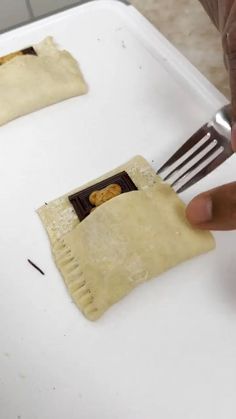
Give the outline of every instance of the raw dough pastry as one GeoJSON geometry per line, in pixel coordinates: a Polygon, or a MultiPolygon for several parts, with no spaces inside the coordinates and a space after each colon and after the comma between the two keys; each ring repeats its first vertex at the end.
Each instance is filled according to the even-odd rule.
{"type": "MultiPolygon", "coordinates": [[[[112,199],[99,207],[80,223],[69,203],[67,196],[63,197],[40,209],[39,214],[48,231],[56,263],[63,276],[72,298],[88,319],[95,320],[101,316],[109,307],[127,294],[140,283],[152,278],[183,261],[214,248],[214,239],[209,232],[193,229],[188,223],[185,217],[185,206],[174,191],[159,178],[147,162],[141,157],[136,157],[125,165],[106,175],[102,178],[108,177],[125,169],[139,190],[123,194],[112,199]]],[[[98,183],[97,180],[89,184],[98,183]]]]}
{"type": "Polygon", "coordinates": [[[0,125],[18,117],[74,96],[85,94],[88,89],[77,62],[70,53],[64,50],[59,50],[50,36],[39,44],[34,46],[38,55],[27,55],[17,56],[0,67],[0,125]]]}

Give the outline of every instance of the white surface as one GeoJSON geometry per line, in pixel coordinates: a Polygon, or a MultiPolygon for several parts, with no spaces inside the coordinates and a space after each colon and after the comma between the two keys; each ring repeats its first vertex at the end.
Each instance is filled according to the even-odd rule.
{"type": "MultiPolygon", "coordinates": [[[[0,312],[0,404],[1,418],[8,419],[66,419],[235,419],[236,361],[236,292],[235,233],[217,233],[217,251],[184,264],[138,288],[122,301],[107,312],[101,320],[94,324],[87,321],[73,305],[51,257],[47,236],[35,212],[38,206],[124,162],[135,154],[142,154],[159,166],[172,151],[208,118],[224,102],[224,98],[157,33],[133,8],[109,1],[85,5],[1,36],[0,47],[3,53],[37,42],[47,35],[53,35],[59,44],[71,51],[79,61],[90,87],[89,95],[62,103],[12,122],[0,129],[0,191],[1,195],[0,218],[0,293],[1,297],[0,312]],[[46,271],[45,278],[27,264],[28,257],[46,271]]],[[[185,194],[185,199],[210,186],[234,178],[235,159],[233,158],[223,166],[185,194]]]]}

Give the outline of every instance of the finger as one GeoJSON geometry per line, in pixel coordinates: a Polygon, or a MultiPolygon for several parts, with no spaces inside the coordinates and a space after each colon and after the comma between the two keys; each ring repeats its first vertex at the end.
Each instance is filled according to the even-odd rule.
{"type": "Polygon", "coordinates": [[[197,196],[191,201],[186,210],[186,214],[187,218],[191,224],[199,228],[211,230],[232,230],[236,229],[236,182],[234,182],[229,184],[213,189],[197,196]]]}

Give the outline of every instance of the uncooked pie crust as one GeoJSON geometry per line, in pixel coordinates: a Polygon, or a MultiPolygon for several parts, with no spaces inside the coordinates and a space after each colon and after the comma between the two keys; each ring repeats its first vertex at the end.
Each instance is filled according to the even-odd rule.
{"type": "Polygon", "coordinates": [[[77,62],[67,50],[59,50],[50,36],[40,43],[33,46],[38,55],[25,55],[17,56],[4,64],[0,66],[0,126],[16,118],[69,98],[87,93],[88,89],[77,62]]]}
{"type": "Polygon", "coordinates": [[[157,176],[151,166],[139,155],[124,165],[96,180],[78,189],[73,193],[123,170],[127,172],[139,190],[121,194],[100,206],[80,223],[68,198],[68,194],[40,208],[38,212],[48,233],[57,267],[61,272],[70,293],[76,304],[88,319],[96,320],[112,305],[126,295],[139,284],[157,276],[167,270],[184,261],[214,248],[214,239],[209,232],[197,230],[190,226],[185,217],[185,206],[175,192],[157,176]]]}

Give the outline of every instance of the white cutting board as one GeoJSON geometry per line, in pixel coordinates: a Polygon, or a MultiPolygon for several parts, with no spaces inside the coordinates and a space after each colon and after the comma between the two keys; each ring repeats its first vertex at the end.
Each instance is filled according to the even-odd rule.
{"type": "MultiPolygon", "coordinates": [[[[137,154],[142,154],[157,167],[196,129],[216,111],[226,100],[133,8],[108,0],[83,5],[0,36],[0,55],[39,41],[47,35],[52,35],[61,46],[71,51],[79,61],[90,88],[89,95],[61,103],[8,124],[0,129],[0,298],[0,418],[8,419],[236,419],[236,263],[235,259],[236,233],[216,233],[217,251],[186,263],[139,287],[105,314],[98,323],[91,323],[84,319],[71,300],[51,257],[48,238],[34,210],[42,204],[117,166],[137,154]],[[27,257],[36,262],[46,273],[45,278],[27,264],[27,257]]],[[[183,195],[184,200],[211,186],[235,179],[235,157],[183,195]]]]}

